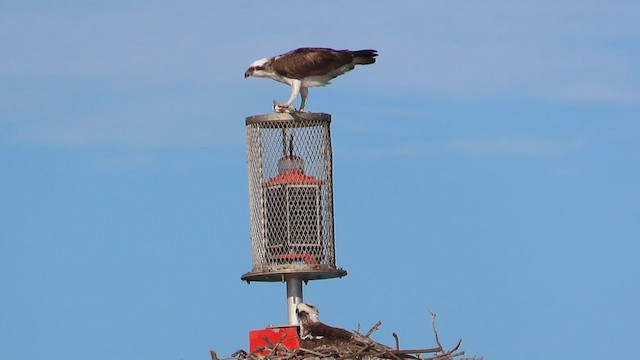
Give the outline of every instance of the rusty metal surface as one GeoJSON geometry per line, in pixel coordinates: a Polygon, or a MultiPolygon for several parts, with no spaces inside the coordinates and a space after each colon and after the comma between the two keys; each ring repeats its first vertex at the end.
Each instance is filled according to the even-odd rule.
{"type": "Polygon", "coordinates": [[[304,280],[314,280],[334,278],[340,278],[347,275],[347,271],[340,268],[336,269],[329,268],[323,269],[292,269],[286,269],[261,272],[249,272],[241,276],[241,280],[249,282],[253,281],[260,282],[284,282],[289,277],[295,277],[304,280]]]}
{"type": "Polygon", "coordinates": [[[324,113],[299,112],[287,113],[277,113],[273,113],[256,115],[250,116],[246,118],[246,125],[262,123],[275,122],[302,122],[301,126],[305,126],[304,122],[313,121],[317,122],[318,121],[330,123],[331,119],[331,115],[324,113]]]}

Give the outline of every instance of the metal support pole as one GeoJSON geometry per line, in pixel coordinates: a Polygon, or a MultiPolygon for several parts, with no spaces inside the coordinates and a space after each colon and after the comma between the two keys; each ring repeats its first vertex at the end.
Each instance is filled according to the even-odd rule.
{"type": "Polygon", "coordinates": [[[288,325],[297,325],[298,321],[296,313],[296,305],[303,302],[303,290],[302,279],[294,277],[286,277],[287,291],[287,298],[288,320],[288,325]]]}

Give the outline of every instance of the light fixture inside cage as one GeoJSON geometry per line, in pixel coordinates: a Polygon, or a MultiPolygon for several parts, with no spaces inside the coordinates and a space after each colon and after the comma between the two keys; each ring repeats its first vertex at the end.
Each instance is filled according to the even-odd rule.
{"type": "Polygon", "coordinates": [[[252,253],[252,270],[241,277],[246,281],[287,282],[287,289],[290,323],[295,323],[295,304],[302,301],[302,281],[341,277],[347,275],[346,271],[336,266],[335,253],[333,207],[332,156],[330,129],[331,116],[323,113],[272,113],[274,114],[250,116],[246,119],[251,241],[252,253]]]}
{"type": "Polygon", "coordinates": [[[321,263],[325,255],[325,248],[324,233],[322,225],[322,203],[321,198],[323,181],[304,174],[303,166],[304,162],[299,156],[290,155],[279,159],[279,174],[265,183],[264,194],[265,198],[264,215],[265,247],[266,265],[273,268],[280,266],[284,269],[299,265],[303,268],[321,263]]]}

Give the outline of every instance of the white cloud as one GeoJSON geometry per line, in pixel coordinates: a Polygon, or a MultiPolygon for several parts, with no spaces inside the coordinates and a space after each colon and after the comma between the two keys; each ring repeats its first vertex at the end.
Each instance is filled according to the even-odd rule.
{"type": "Polygon", "coordinates": [[[235,130],[214,119],[208,120],[188,118],[194,114],[185,113],[184,117],[176,113],[164,114],[160,111],[139,111],[135,109],[120,111],[111,108],[108,114],[93,114],[71,118],[59,118],[54,121],[50,121],[45,118],[18,126],[9,141],[15,143],[69,147],[106,146],[142,148],[196,148],[220,146],[230,141],[228,132],[235,130]]]}
{"type": "Polygon", "coordinates": [[[237,35],[230,37],[228,31],[233,30],[220,25],[225,23],[224,15],[209,9],[209,14],[177,12],[166,4],[158,6],[131,10],[124,6],[120,11],[78,13],[71,8],[64,11],[3,13],[0,17],[0,41],[5,45],[5,56],[0,58],[0,76],[11,77],[74,77],[120,80],[195,80],[212,79],[218,82],[232,76],[241,79],[245,64],[251,57],[249,48],[237,35]],[[246,59],[241,65],[235,62],[238,55],[246,59]],[[228,70],[238,67],[234,72],[228,70]]]}
{"type": "Polygon", "coordinates": [[[562,87],[558,87],[548,94],[549,98],[558,101],[565,102],[588,103],[615,104],[640,104],[640,89],[631,89],[623,87],[615,87],[610,84],[591,82],[568,84],[562,87]]]}
{"type": "Polygon", "coordinates": [[[585,146],[583,142],[572,140],[556,140],[540,139],[521,137],[513,137],[511,138],[475,139],[459,139],[443,144],[443,149],[469,156],[514,156],[537,157],[550,157],[562,155],[579,150],[585,146]]]}
{"type": "Polygon", "coordinates": [[[436,141],[419,141],[398,143],[380,147],[366,151],[346,151],[350,153],[367,154],[373,157],[400,157],[437,156],[441,154],[450,154],[467,157],[531,157],[535,158],[546,157],[556,157],[579,151],[586,147],[586,143],[575,139],[567,140],[555,140],[516,136],[511,137],[489,138],[465,138],[436,141]]]}
{"type": "MultiPolygon", "coordinates": [[[[246,65],[257,58],[278,53],[297,46],[372,47],[380,51],[379,61],[373,67],[354,72],[335,84],[343,91],[356,88],[376,92],[380,98],[396,92],[414,101],[437,95],[461,100],[487,97],[540,99],[564,102],[595,102],[615,105],[640,103],[640,60],[633,44],[639,32],[640,5],[631,1],[603,2],[599,1],[442,3],[412,2],[399,6],[385,2],[370,2],[365,8],[358,4],[344,5],[338,18],[334,9],[319,3],[309,4],[305,10],[323,21],[307,21],[302,27],[264,12],[302,6],[296,2],[281,3],[278,8],[262,9],[259,2],[238,5],[204,1],[175,6],[169,2],[151,2],[138,5],[118,1],[115,5],[59,6],[38,10],[10,9],[0,14],[0,42],[5,46],[0,61],[0,79],[4,80],[0,92],[11,96],[0,97],[0,121],[9,124],[13,135],[8,138],[16,142],[69,146],[115,145],[148,147],[179,146],[199,146],[226,141],[231,121],[241,121],[259,100],[286,97],[287,88],[243,82],[242,75],[246,65]],[[94,89],[73,88],[74,81],[94,89]],[[168,89],[161,95],[154,92],[156,87],[168,89]],[[55,88],[39,89],[44,84],[54,84],[55,88]],[[252,98],[248,90],[262,94],[252,98]],[[134,91],[150,94],[141,98],[134,91]],[[16,93],[14,84],[22,84],[16,93]],[[110,83],[110,89],[99,88],[110,83]]],[[[486,143],[469,141],[456,144],[417,144],[460,152],[537,154],[553,152],[551,144],[536,142],[513,144],[497,139],[486,143]]]]}
{"type": "Polygon", "coordinates": [[[0,104],[0,110],[5,114],[0,120],[7,130],[3,140],[8,143],[68,147],[173,148],[208,148],[222,146],[231,142],[234,136],[242,136],[243,127],[233,126],[244,118],[237,108],[220,106],[235,97],[235,91],[231,90],[215,99],[207,87],[185,88],[183,84],[170,85],[140,84],[134,86],[119,84],[107,86],[102,82],[75,84],[71,88],[56,92],[61,85],[57,82],[43,87],[38,91],[18,91],[21,95],[30,97],[28,101],[16,101],[9,104],[0,104]]]}
{"type": "MultiPolygon", "coordinates": [[[[612,104],[638,102],[635,96],[628,95],[640,92],[638,81],[629,81],[640,78],[639,55],[631,46],[640,31],[636,18],[640,17],[640,6],[590,2],[560,2],[552,6],[536,3],[511,2],[502,7],[489,4],[452,7],[443,13],[424,16],[424,26],[404,29],[411,34],[411,44],[405,40],[393,41],[392,36],[387,36],[384,43],[388,48],[381,54],[382,82],[392,83],[394,87],[405,86],[430,95],[441,95],[458,98],[507,97],[565,100],[564,89],[575,83],[586,83],[597,81],[610,90],[607,96],[599,97],[598,101],[612,104]]],[[[591,94],[585,94],[585,101],[592,100],[591,94]]]]}
{"type": "Polygon", "coordinates": [[[493,1],[478,3],[439,4],[411,2],[401,7],[374,1],[365,7],[354,5],[341,7],[341,17],[351,19],[345,22],[335,17],[334,8],[311,4],[305,9],[324,21],[308,22],[303,26],[292,26],[290,21],[270,21],[263,11],[254,11],[257,3],[234,6],[196,2],[177,8],[162,2],[132,8],[123,3],[108,11],[91,11],[88,7],[79,12],[72,9],[44,12],[10,12],[0,15],[0,40],[9,49],[0,60],[0,76],[68,76],[97,77],[102,79],[209,80],[219,85],[239,82],[245,66],[256,58],[276,54],[297,46],[376,47],[381,53],[374,76],[355,74],[345,86],[361,86],[363,81],[374,85],[461,97],[506,96],[512,95],[545,98],[554,96],[573,83],[598,79],[615,94],[640,91],[636,81],[624,82],[640,76],[638,53],[629,45],[615,46],[619,42],[632,42],[639,30],[640,6],[631,1],[604,2],[600,1],[518,2],[493,1]],[[404,20],[389,22],[390,17],[404,20]]]}
{"type": "Polygon", "coordinates": [[[150,154],[140,153],[127,153],[129,154],[106,155],[96,156],[92,161],[97,168],[108,171],[124,171],[137,169],[147,167],[154,164],[154,159],[150,154]]]}

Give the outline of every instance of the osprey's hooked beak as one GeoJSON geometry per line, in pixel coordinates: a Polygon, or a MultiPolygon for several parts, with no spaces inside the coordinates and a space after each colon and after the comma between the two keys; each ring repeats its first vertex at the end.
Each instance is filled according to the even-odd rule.
{"type": "Polygon", "coordinates": [[[253,73],[254,68],[253,70],[253,68],[249,68],[244,74],[244,78],[246,78],[252,75],[253,73]]]}

